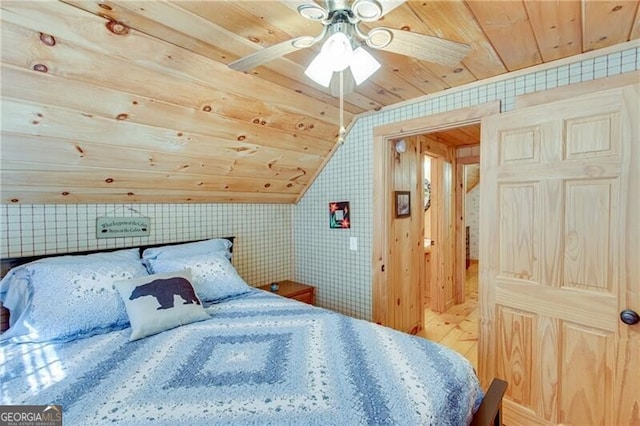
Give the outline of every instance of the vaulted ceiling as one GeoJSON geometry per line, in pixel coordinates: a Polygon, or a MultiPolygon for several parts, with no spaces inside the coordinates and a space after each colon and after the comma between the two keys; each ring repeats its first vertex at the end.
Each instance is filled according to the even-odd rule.
{"type": "MultiPolygon", "coordinates": [[[[167,202],[257,202],[292,203],[299,199],[337,147],[339,100],[304,76],[303,72],[320,47],[299,50],[246,73],[230,70],[226,64],[258,50],[300,35],[317,35],[321,25],[302,18],[295,9],[303,1],[2,1],[1,4],[2,136],[2,203],[167,202]]],[[[469,44],[472,49],[460,64],[448,67],[382,51],[372,51],[383,67],[345,98],[345,122],[350,122],[355,115],[493,76],[639,38],[640,24],[638,1],[428,1],[407,1],[368,27],[384,26],[417,32],[469,44]]]]}

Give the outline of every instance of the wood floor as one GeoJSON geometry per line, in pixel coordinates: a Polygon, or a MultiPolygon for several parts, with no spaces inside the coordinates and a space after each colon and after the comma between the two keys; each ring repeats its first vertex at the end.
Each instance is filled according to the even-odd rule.
{"type": "Polygon", "coordinates": [[[464,304],[455,305],[445,312],[439,313],[427,309],[425,313],[425,325],[420,335],[431,340],[438,342],[460,353],[468,359],[477,371],[478,357],[478,319],[479,315],[478,306],[478,264],[473,262],[466,272],[467,277],[465,285],[466,295],[464,304]]]}

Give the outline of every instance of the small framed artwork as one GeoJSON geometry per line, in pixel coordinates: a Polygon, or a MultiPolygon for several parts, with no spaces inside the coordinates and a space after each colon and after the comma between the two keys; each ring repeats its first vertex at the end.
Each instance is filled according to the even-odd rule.
{"type": "Polygon", "coordinates": [[[410,191],[394,191],[395,199],[395,217],[398,218],[409,217],[411,212],[410,199],[410,191]]]}
{"type": "Polygon", "coordinates": [[[342,201],[344,202],[333,202],[329,203],[330,225],[331,229],[350,229],[350,215],[349,202],[342,201]]]}

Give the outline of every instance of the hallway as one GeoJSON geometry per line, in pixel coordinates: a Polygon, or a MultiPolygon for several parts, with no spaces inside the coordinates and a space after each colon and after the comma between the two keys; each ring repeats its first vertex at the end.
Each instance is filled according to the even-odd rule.
{"type": "Polygon", "coordinates": [[[479,314],[478,305],[478,262],[472,262],[466,273],[467,274],[465,286],[466,294],[465,303],[453,306],[447,311],[439,313],[427,309],[425,313],[425,327],[419,335],[453,349],[466,357],[477,371],[478,357],[478,318],[479,314]]]}

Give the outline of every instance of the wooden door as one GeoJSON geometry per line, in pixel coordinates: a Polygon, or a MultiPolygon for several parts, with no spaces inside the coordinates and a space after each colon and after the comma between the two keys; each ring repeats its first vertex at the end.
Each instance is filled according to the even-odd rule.
{"type": "Polygon", "coordinates": [[[482,122],[481,165],[480,305],[479,370],[485,387],[494,375],[508,381],[504,422],[510,425],[533,424],[618,425],[640,424],[640,325],[626,325],[620,321],[619,313],[626,308],[640,313],[640,186],[639,83],[547,103],[489,117],[482,122]]]}

